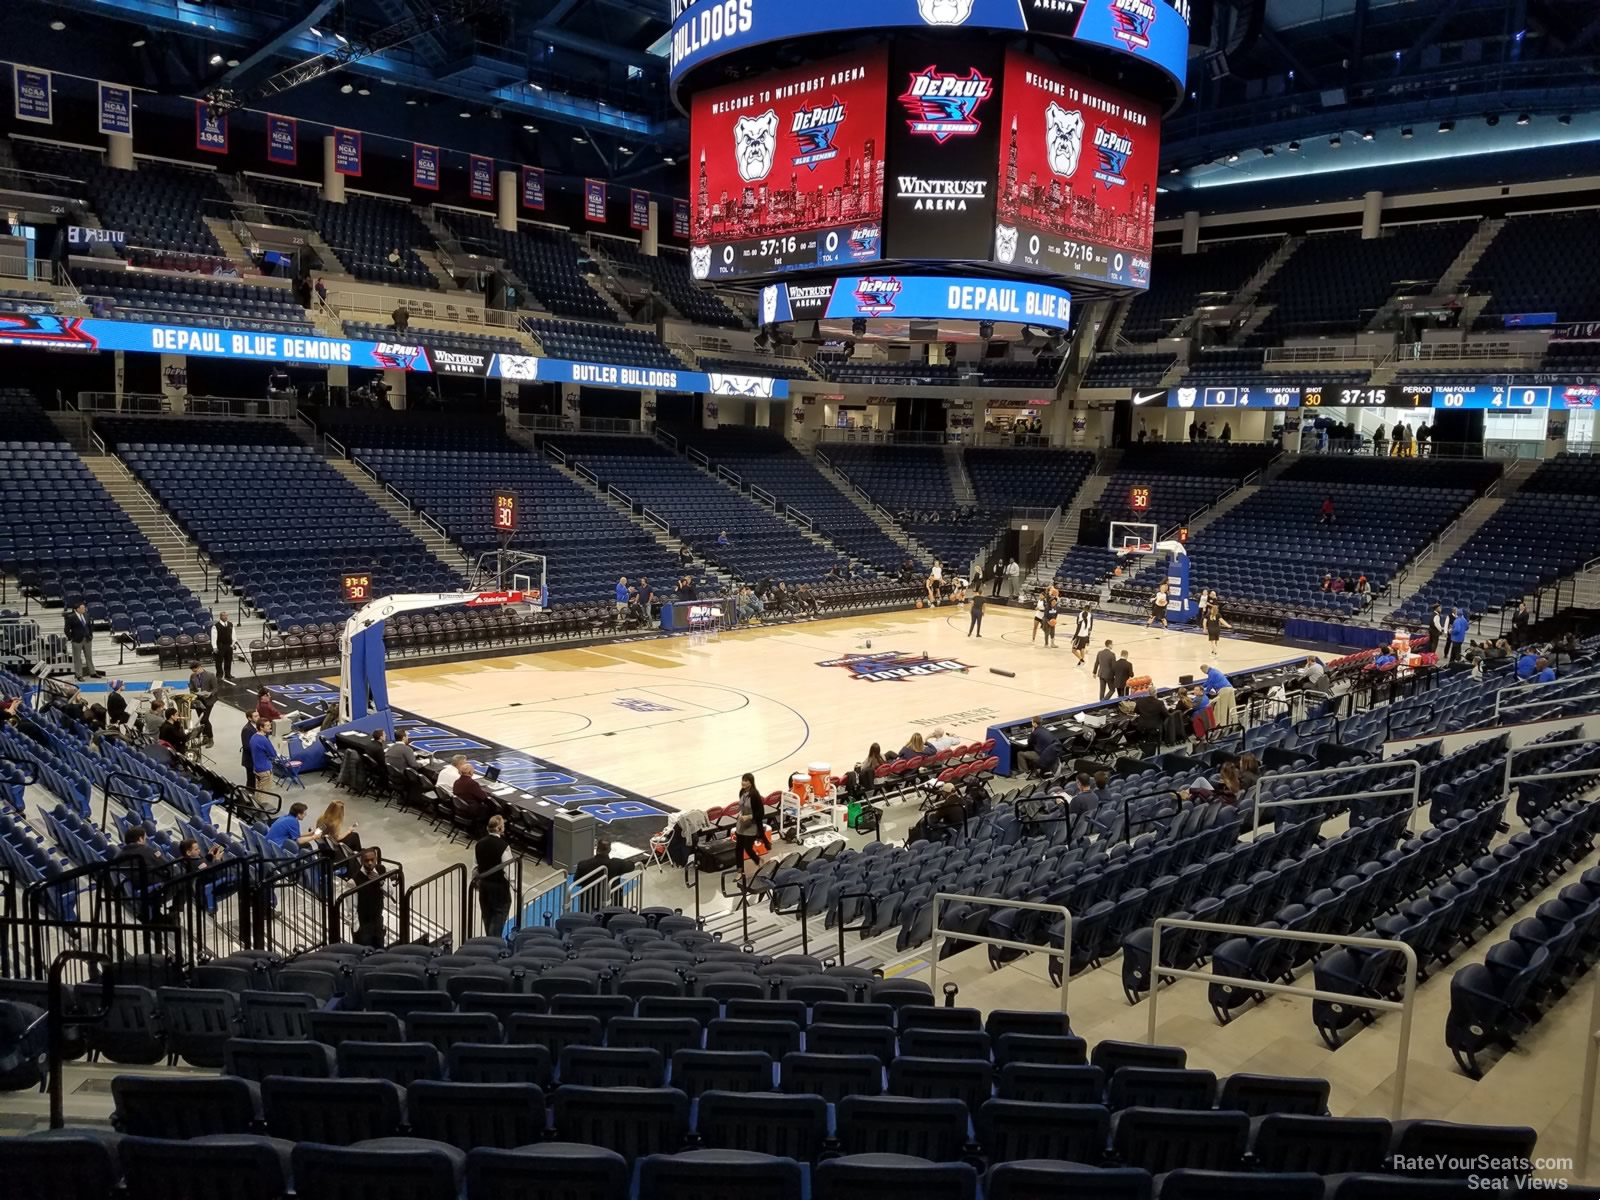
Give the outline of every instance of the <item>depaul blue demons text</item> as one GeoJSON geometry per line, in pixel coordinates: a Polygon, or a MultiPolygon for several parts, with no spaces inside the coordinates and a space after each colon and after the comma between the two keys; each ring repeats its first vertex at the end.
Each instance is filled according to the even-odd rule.
{"type": "Polygon", "coordinates": [[[821,667],[838,667],[849,671],[854,679],[872,681],[901,681],[944,673],[967,673],[969,666],[956,660],[933,660],[924,655],[920,657],[892,651],[864,654],[852,654],[818,663],[821,667]]]}

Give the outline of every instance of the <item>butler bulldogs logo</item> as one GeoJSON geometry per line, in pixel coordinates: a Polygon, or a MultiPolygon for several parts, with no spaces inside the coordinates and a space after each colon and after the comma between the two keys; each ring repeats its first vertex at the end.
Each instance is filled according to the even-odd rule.
{"type": "Polygon", "coordinates": [[[866,316],[880,316],[894,312],[896,299],[903,286],[896,277],[866,277],[857,281],[854,292],[858,314],[866,316]]]}
{"type": "Polygon", "coordinates": [[[900,681],[944,673],[967,673],[969,666],[954,659],[932,660],[925,655],[915,656],[899,652],[886,651],[867,654],[853,654],[816,664],[822,667],[837,667],[849,671],[852,678],[870,681],[900,681]]]}
{"type": "Polygon", "coordinates": [[[763,288],[761,296],[762,316],[762,325],[772,325],[777,319],[778,301],[779,297],[777,286],[763,288]]]}
{"type": "Polygon", "coordinates": [[[741,178],[747,182],[759,182],[768,176],[774,163],[779,122],[775,110],[770,109],[759,116],[751,118],[742,117],[737,120],[734,127],[735,154],[737,167],[741,178]]]}
{"type": "Polygon", "coordinates": [[[993,94],[992,81],[973,68],[967,77],[938,72],[932,66],[911,76],[907,91],[899,98],[911,117],[908,122],[912,133],[927,134],[941,144],[954,136],[972,136],[982,127],[977,115],[980,105],[993,94]]]}
{"type": "Polygon", "coordinates": [[[1149,30],[1156,18],[1156,9],[1153,0],[1110,0],[1113,22],[1113,36],[1131,48],[1146,49],[1150,46],[1149,30]]]}
{"type": "Polygon", "coordinates": [[[1179,388],[1177,393],[1179,408],[1190,409],[1195,406],[1198,396],[1198,389],[1192,388],[1179,388]]]}
{"type": "Polygon", "coordinates": [[[514,354],[501,354],[497,356],[499,376],[504,379],[526,382],[537,380],[539,359],[535,356],[514,354]]]}
{"type": "Polygon", "coordinates": [[[834,141],[839,125],[846,117],[846,106],[835,98],[829,103],[800,109],[794,112],[790,130],[797,140],[797,152],[792,161],[794,166],[804,166],[814,171],[818,164],[836,158],[838,154],[834,141]]]}
{"type": "Polygon", "coordinates": [[[996,225],[996,259],[1003,264],[1010,264],[1015,260],[1018,242],[1018,230],[1014,227],[1003,225],[996,225]]]}
{"type": "Polygon", "coordinates": [[[1065,109],[1053,102],[1046,108],[1046,146],[1048,162],[1053,174],[1063,177],[1072,177],[1076,172],[1080,160],[1085,124],[1081,111],[1065,109]]]}
{"type": "Polygon", "coordinates": [[[709,373],[710,391],[712,395],[770,398],[773,391],[773,381],[769,378],[760,376],[716,373],[709,373]]]}
{"type": "Polygon", "coordinates": [[[1093,176],[1107,187],[1122,186],[1126,183],[1124,175],[1127,160],[1133,149],[1132,140],[1103,127],[1097,127],[1094,139],[1094,144],[1098,157],[1098,165],[1093,176]]]}
{"type": "Polygon", "coordinates": [[[690,254],[691,273],[694,279],[703,280],[709,276],[711,261],[711,248],[707,246],[691,247],[690,254]]]}
{"type": "Polygon", "coordinates": [[[918,9],[921,19],[927,24],[937,26],[958,26],[965,22],[971,14],[975,0],[918,0],[918,9]]]}

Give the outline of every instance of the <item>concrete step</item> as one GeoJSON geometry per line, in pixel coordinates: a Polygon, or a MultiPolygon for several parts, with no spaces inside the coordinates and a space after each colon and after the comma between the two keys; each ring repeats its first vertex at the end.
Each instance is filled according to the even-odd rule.
{"type": "Polygon", "coordinates": [[[1104,472],[1088,478],[1062,517],[1054,534],[1026,579],[1029,585],[1040,585],[1052,579],[1070,549],[1078,543],[1078,523],[1083,510],[1098,505],[1110,480],[1110,469],[1109,465],[1104,472]]]}
{"type": "Polygon", "coordinates": [[[1406,597],[1413,595],[1427,584],[1449,557],[1477,532],[1503,505],[1504,499],[1499,496],[1485,496],[1474,501],[1444,534],[1403,567],[1388,590],[1387,609],[1392,613],[1406,597]]]}
{"type": "Polygon", "coordinates": [[[256,269],[247,249],[234,234],[228,223],[221,219],[207,216],[203,218],[206,226],[217,240],[224,254],[242,275],[256,275],[256,269]]]}
{"type": "Polygon", "coordinates": [[[971,506],[976,504],[977,497],[965,465],[964,456],[959,445],[946,445],[944,449],[946,465],[956,502],[958,506],[971,506]]]}
{"type": "Polygon", "coordinates": [[[422,519],[419,511],[398,500],[372,475],[354,460],[327,454],[327,459],[336,471],[358,488],[373,502],[419,538],[430,552],[447,564],[465,574],[470,574],[474,566],[470,555],[422,519]]]}
{"type": "Polygon", "coordinates": [[[858,490],[844,474],[832,465],[831,461],[825,461],[826,447],[812,445],[798,447],[812,459],[813,464],[821,475],[864,513],[889,537],[923,565],[931,567],[935,557],[858,490]]]}

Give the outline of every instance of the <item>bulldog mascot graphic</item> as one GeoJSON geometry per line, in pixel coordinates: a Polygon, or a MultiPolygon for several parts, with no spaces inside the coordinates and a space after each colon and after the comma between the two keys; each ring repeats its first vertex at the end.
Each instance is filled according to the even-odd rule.
{"type": "Polygon", "coordinates": [[[770,109],[757,117],[739,117],[734,127],[736,165],[742,179],[747,182],[758,182],[768,177],[774,163],[777,143],[778,119],[775,110],[770,109]]]}
{"type": "Polygon", "coordinates": [[[1046,111],[1046,146],[1049,165],[1052,172],[1061,177],[1074,176],[1079,163],[1085,127],[1081,111],[1064,109],[1052,101],[1046,111]]]}

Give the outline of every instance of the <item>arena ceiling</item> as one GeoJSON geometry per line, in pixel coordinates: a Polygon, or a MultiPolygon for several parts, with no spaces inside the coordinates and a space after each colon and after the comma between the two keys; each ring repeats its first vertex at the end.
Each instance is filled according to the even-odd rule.
{"type": "MultiPolygon", "coordinates": [[[[40,38],[49,67],[126,82],[169,96],[220,95],[238,103],[354,125],[403,117],[429,125],[426,135],[461,149],[473,149],[479,122],[500,122],[530,163],[667,190],[681,189],[687,126],[667,98],[664,36],[669,28],[669,0],[237,0],[193,5],[185,0],[21,0],[12,14],[15,41],[40,38]]],[[[1210,28],[1206,44],[1192,46],[1187,100],[1166,123],[1163,138],[1164,205],[1240,204],[1318,176],[1333,191],[1361,190],[1361,179],[1383,177],[1385,187],[1426,186],[1462,161],[1493,164],[1496,175],[1525,178],[1526,171],[1573,167],[1572,145],[1583,145],[1591,159],[1600,130],[1600,8],[1593,0],[1192,0],[1196,29],[1210,28]]]]}

